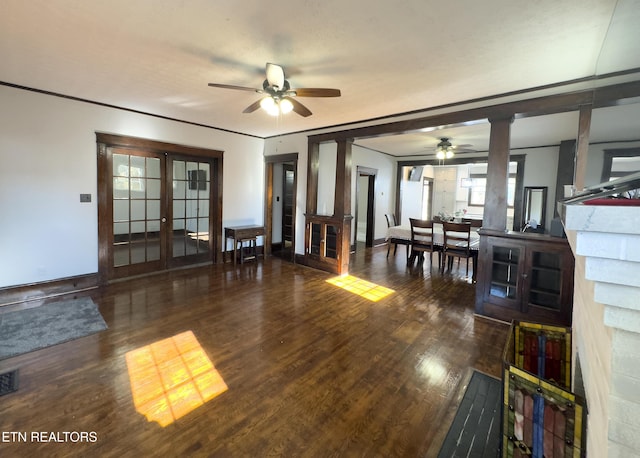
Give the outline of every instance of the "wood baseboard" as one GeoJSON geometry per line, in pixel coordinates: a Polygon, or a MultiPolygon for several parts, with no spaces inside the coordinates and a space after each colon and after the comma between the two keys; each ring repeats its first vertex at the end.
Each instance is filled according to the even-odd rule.
{"type": "Polygon", "coordinates": [[[98,273],[90,274],[59,279],[48,281],[8,287],[0,288],[0,306],[10,305],[22,302],[43,299],[97,288],[99,284],[98,281],[98,273]]]}

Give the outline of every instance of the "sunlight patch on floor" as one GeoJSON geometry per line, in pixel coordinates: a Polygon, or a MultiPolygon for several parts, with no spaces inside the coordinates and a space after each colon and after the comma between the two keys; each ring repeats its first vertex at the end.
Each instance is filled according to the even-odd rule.
{"type": "Polygon", "coordinates": [[[227,390],[227,386],[191,331],[187,331],[177,335],[131,351],[126,354],[126,360],[134,404],[137,411],[145,416],[148,421],[155,421],[164,427],[227,390]]]}
{"type": "Polygon", "coordinates": [[[354,294],[358,295],[371,301],[376,302],[395,292],[394,290],[376,284],[350,275],[329,278],[326,282],[341,288],[354,294]]]}

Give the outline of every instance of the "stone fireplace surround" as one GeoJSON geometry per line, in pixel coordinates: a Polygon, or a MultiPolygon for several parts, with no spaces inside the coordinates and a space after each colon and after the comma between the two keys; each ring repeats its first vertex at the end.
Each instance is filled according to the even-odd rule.
{"type": "Polygon", "coordinates": [[[570,204],[565,206],[564,219],[565,230],[575,256],[575,285],[573,315],[573,368],[579,358],[588,409],[587,432],[587,455],[597,457],[640,457],[640,207],[600,206],[570,204]]]}

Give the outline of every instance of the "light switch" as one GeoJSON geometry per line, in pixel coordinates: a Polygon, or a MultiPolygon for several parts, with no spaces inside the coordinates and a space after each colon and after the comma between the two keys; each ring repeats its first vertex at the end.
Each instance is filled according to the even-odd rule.
{"type": "Polygon", "coordinates": [[[80,202],[83,203],[91,202],[91,194],[80,194],[80,202]]]}

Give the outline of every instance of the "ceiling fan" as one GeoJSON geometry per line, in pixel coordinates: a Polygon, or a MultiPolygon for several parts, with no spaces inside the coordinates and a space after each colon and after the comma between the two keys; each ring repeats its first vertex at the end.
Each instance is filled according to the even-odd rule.
{"type": "Polygon", "coordinates": [[[477,151],[470,149],[465,148],[473,145],[470,144],[458,145],[452,145],[450,137],[441,137],[439,142],[434,149],[437,159],[449,159],[453,157],[457,153],[468,153],[475,152],[477,151]]]}
{"type": "Polygon", "coordinates": [[[314,88],[291,88],[289,83],[285,78],[283,67],[276,64],[266,63],[266,78],[263,83],[263,87],[258,89],[233,85],[213,83],[209,83],[208,86],[222,88],[255,92],[266,95],[246,108],[242,113],[251,113],[255,111],[259,108],[263,108],[268,113],[275,116],[293,111],[299,115],[305,117],[311,116],[312,112],[305,106],[293,98],[296,97],[338,97],[342,94],[339,89],[314,88]]]}

